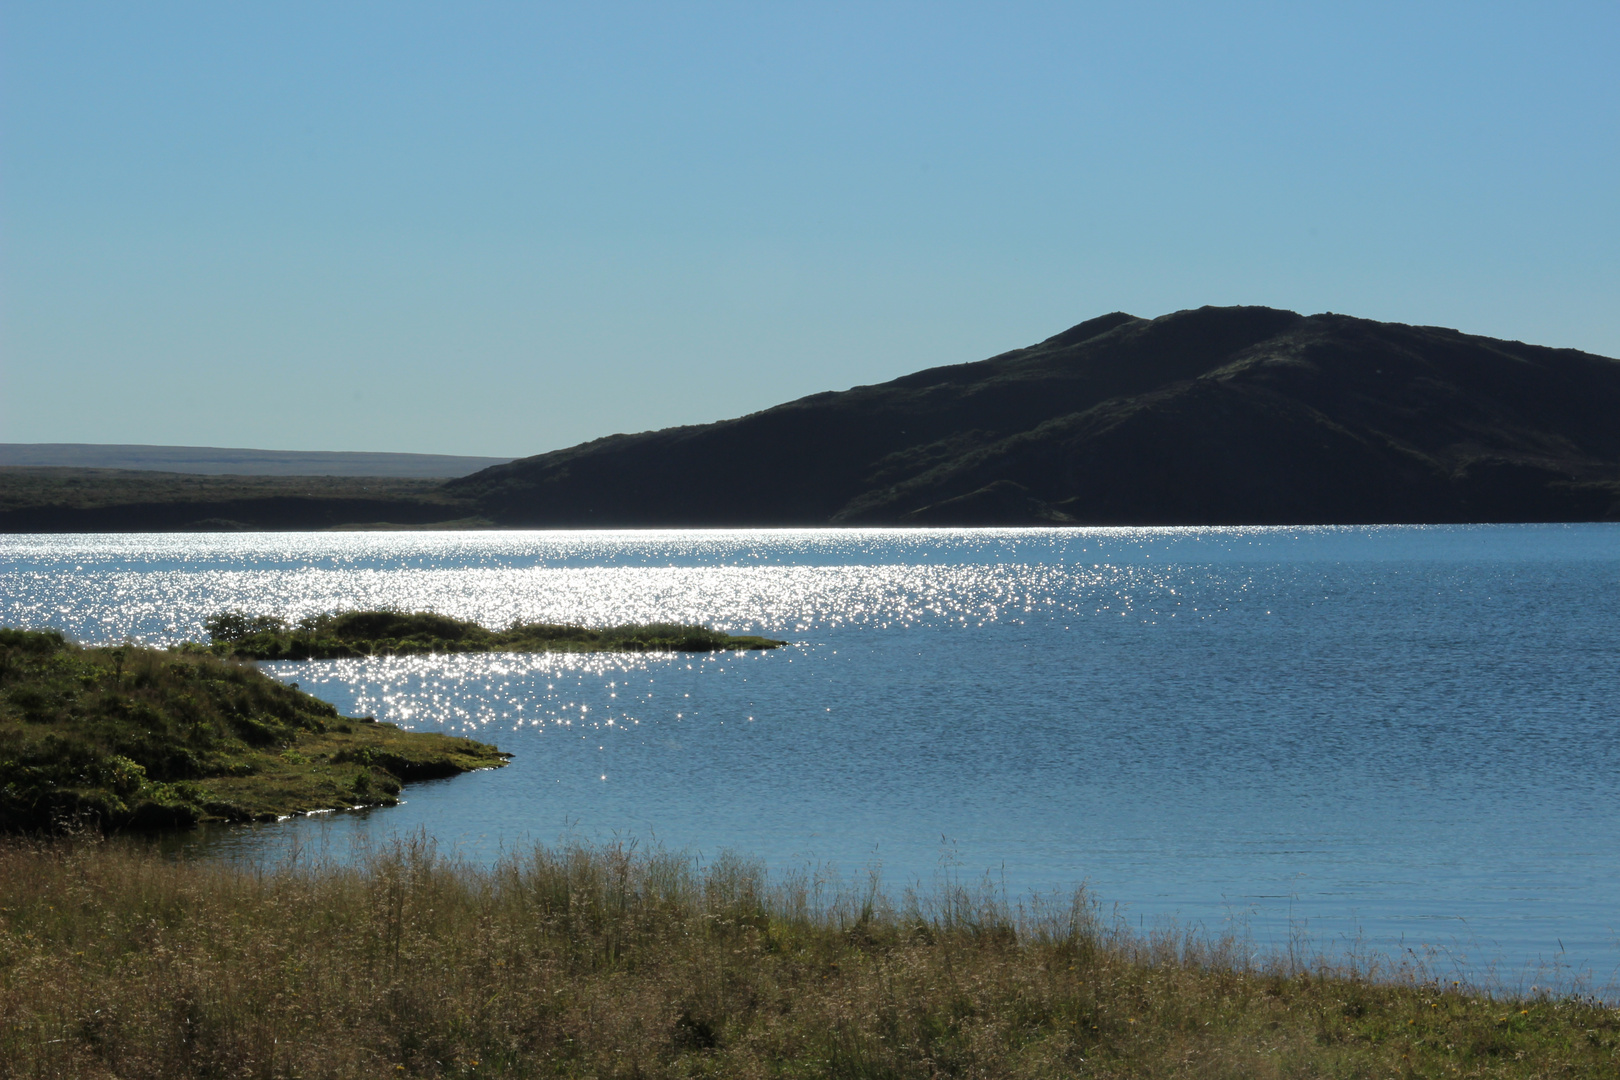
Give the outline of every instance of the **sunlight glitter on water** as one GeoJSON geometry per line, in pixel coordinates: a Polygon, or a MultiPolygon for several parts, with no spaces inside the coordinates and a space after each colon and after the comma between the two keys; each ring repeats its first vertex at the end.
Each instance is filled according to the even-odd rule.
{"type": "Polygon", "coordinates": [[[736,674],[747,665],[770,663],[775,654],[753,652],[693,655],[572,653],[385,657],[305,663],[287,662],[264,665],[266,670],[328,700],[340,702],[343,712],[415,727],[496,738],[503,729],[569,730],[570,734],[628,736],[647,718],[668,718],[691,691],[676,688],[670,674],[688,675],[700,669],[718,675],[732,673],[746,683],[748,676],[736,674]]]}
{"type": "MultiPolygon", "coordinates": [[[[0,599],[0,620],[9,625],[52,625],[88,642],[134,637],[158,644],[200,637],[205,617],[226,608],[296,617],[336,609],[388,606],[432,610],[498,627],[517,619],[607,625],[636,621],[704,622],[719,629],[787,634],[832,626],[978,625],[1025,616],[1123,614],[1153,620],[1207,618],[1244,601],[1256,586],[1250,571],[1272,579],[1280,562],[1298,567],[1411,558],[1487,561],[1515,557],[1515,533],[1499,529],[1235,528],[1043,530],[727,530],[524,533],[306,533],[0,536],[0,566],[8,580],[0,599]]],[[[1563,547],[1605,556],[1604,537],[1578,531],[1555,535],[1563,547]]]]}
{"type": "Polygon", "coordinates": [[[0,616],[9,625],[54,625],[85,641],[117,640],[127,633],[158,644],[201,637],[204,618],[225,608],[294,618],[335,609],[393,607],[437,612],[498,628],[517,620],[604,626],[653,621],[700,623],[731,632],[800,633],[814,627],[866,625],[882,628],[941,622],[981,624],[1052,610],[1078,615],[1149,610],[1169,617],[1181,576],[1136,567],[1084,569],[1031,566],[854,566],[835,567],[663,568],[652,567],[395,570],[186,571],[178,570],[33,571],[16,574],[0,616]]]}

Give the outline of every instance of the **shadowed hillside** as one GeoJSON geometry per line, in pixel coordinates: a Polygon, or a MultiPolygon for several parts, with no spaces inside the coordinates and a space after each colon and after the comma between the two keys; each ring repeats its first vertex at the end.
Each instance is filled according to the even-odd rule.
{"type": "Polygon", "coordinates": [[[1454,330],[1256,308],[1203,308],[1146,320],[1118,312],[1082,323],[1039,344],[974,363],[927,370],[883,384],[819,394],[730,421],[608,438],[487,469],[445,484],[444,494],[478,505],[480,515],[504,526],[1150,524],[1482,522],[1620,520],[1620,361],[1583,353],[1465,335],[1454,330]]]}

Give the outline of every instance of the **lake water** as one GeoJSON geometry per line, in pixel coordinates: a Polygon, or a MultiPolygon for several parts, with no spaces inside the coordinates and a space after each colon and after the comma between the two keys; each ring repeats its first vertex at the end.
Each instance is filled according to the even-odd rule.
{"type": "Polygon", "coordinates": [[[1436,974],[1579,987],[1612,996],[1620,979],[1620,525],[1466,527],[17,536],[0,538],[0,624],[60,627],[84,642],[199,638],[204,617],[225,607],[288,615],[390,604],[504,624],[515,618],[567,622],[688,621],[791,639],[777,652],[711,656],[577,655],[425,657],[270,666],[352,714],[481,737],[517,754],[508,769],[408,787],[402,807],[210,833],[210,850],[269,855],[297,834],[333,841],[421,828],[474,859],[537,841],[632,839],[710,857],[728,848],[783,870],[832,865],[853,877],[878,864],[889,888],[989,875],[1012,895],[1087,887],[1134,925],[1189,924],[1277,949],[1302,932],[1317,947],[1424,957],[1436,974]]]}

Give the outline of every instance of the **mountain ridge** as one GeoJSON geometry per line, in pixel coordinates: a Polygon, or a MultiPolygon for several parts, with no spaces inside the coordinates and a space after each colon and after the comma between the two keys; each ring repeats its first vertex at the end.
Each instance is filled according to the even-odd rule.
{"type": "Polygon", "coordinates": [[[1087,320],[1032,345],[977,361],[926,369],[883,383],[815,394],[730,420],[604,438],[483,470],[445,484],[446,495],[475,503],[484,517],[510,527],[986,524],[1295,524],[1617,519],[1620,507],[1620,360],[1465,334],[1455,330],[1255,307],[1204,307],[1145,320],[1119,311],[1087,320]]]}

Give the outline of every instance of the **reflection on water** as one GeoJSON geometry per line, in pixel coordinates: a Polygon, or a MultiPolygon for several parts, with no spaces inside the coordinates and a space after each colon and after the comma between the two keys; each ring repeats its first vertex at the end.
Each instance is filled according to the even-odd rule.
{"type": "Polygon", "coordinates": [[[210,835],[215,849],[268,852],[290,836],[423,828],[474,858],[535,840],[635,838],[712,854],[729,847],[781,867],[831,862],[850,872],[877,861],[891,885],[988,871],[1012,891],[1062,889],[1082,880],[1137,920],[1172,916],[1217,930],[1246,925],[1261,945],[1283,943],[1300,924],[1323,945],[1354,938],[1390,951],[1425,943],[1461,967],[1559,960],[1606,986],[1620,964],[1620,815],[1620,528],[1579,526],[1470,528],[252,535],[0,539],[0,622],[59,625],[84,639],[195,637],[206,614],[228,606],[287,614],[394,603],[502,624],[514,618],[595,623],[677,619],[791,638],[783,651],[694,657],[578,655],[421,657],[271,666],[352,714],[483,737],[518,755],[506,770],[407,788],[403,807],[210,835]]]}

